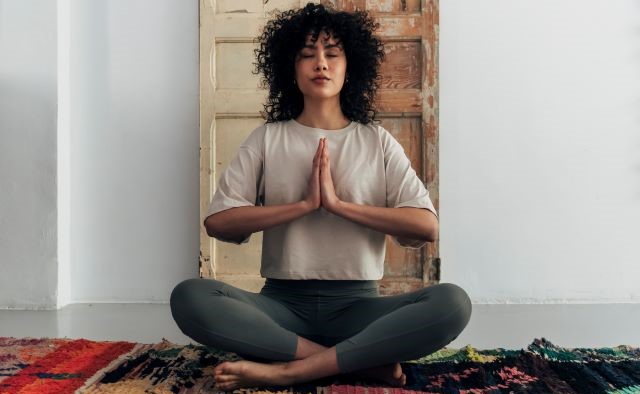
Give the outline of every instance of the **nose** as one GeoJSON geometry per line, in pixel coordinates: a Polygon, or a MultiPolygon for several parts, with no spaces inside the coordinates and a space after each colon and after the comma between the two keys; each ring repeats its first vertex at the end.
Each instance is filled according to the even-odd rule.
{"type": "Polygon", "coordinates": [[[325,70],[328,68],[325,56],[321,53],[319,53],[317,57],[318,60],[317,61],[315,68],[315,70],[325,70]]]}

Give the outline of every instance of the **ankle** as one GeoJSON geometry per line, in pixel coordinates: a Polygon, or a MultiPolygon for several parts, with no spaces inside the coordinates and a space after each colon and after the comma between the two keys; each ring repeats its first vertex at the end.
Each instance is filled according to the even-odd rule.
{"type": "Polygon", "coordinates": [[[291,385],[296,382],[297,372],[296,366],[297,360],[294,360],[289,362],[284,363],[278,366],[279,368],[277,373],[282,385],[291,385]]]}
{"type": "Polygon", "coordinates": [[[312,355],[323,351],[327,349],[325,346],[318,344],[303,337],[299,336],[298,338],[298,342],[295,357],[294,355],[294,360],[299,360],[304,359],[312,355]]]}

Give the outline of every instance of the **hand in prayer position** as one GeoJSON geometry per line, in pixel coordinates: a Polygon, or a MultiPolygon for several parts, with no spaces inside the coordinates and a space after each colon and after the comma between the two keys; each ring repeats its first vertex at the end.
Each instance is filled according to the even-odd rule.
{"type": "Polygon", "coordinates": [[[309,182],[307,198],[304,200],[314,209],[323,207],[328,211],[334,213],[340,201],[336,194],[330,170],[330,162],[328,146],[325,138],[321,138],[315,155],[313,161],[312,175],[309,182]]]}

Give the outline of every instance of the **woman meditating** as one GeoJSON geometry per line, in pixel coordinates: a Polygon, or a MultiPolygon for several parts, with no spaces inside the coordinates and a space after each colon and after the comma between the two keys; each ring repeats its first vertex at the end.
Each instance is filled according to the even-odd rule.
{"type": "Polygon", "coordinates": [[[428,193],[397,140],[382,126],[373,123],[378,71],[384,55],[383,45],[372,33],[378,26],[365,11],[341,12],[312,3],[301,9],[285,11],[267,22],[256,51],[258,71],[262,72],[270,93],[265,108],[267,121],[250,133],[220,177],[204,223],[208,236],[240,245],[248,242],[252,232],[264,231],[260,273],[267,280],[258,294],[213,279],[197,278],[182,281],[172,291],[170,302],[173,317],[184,334],[202,344],[241,355],[245,360],[219,363],[215,368],[216,387],[223,390],[270,385],[288,385],[345,373],[380,379],[396,387],[407,383],[399,362],[420,358],[444,347],[458,336],[469,322],[472,308],[468,294],[456,284],[442,283],[400,295],[380,296],[377,281],[383,277],[386,233],[400,246],[418,248],[438,238],[438,217],[428,193]]]}

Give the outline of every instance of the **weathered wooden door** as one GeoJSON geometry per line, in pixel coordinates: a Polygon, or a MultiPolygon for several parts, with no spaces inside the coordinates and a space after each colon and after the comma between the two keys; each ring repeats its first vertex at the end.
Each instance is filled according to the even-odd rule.
{"type": "MultiPolygon", "coordinates": [[[[238,150],[240,144],[253,129],[264,122],[259,114],[267,92],[258,88],[260,76],[252,74],[255,45],[252,41],[256,37],[271,11],[302,7],[308,2],[301,0],[200,0],[200,87],[201,175],[200,212],[203,219],[220,174],[238,150]]],[[[329,3],[339,10],[351,11],[364,9],[369,10],[381,26],[377,33],[385,43],[386,59],[381,71],[381,88],[378,95],[379,118],[383,126],[402,144],[414,168],[429,190],[435,208],[439,208],[438,177],[438,1],[418,0],[321,0],[314,3],[329,3]]],[[[250,291],[259,291],[265,280],[259,275],[262,233],[254,233],[248,243],[240,246],[215,240],[207,236],[201,224],[200,276],[215,278],[250,291]]],[[[439,281],[439,243],[429,243],[421,249],[402,248],[388,236],[384,278],[380,282],[380,293],[387,295],[410,291],[439,281]]]]}

